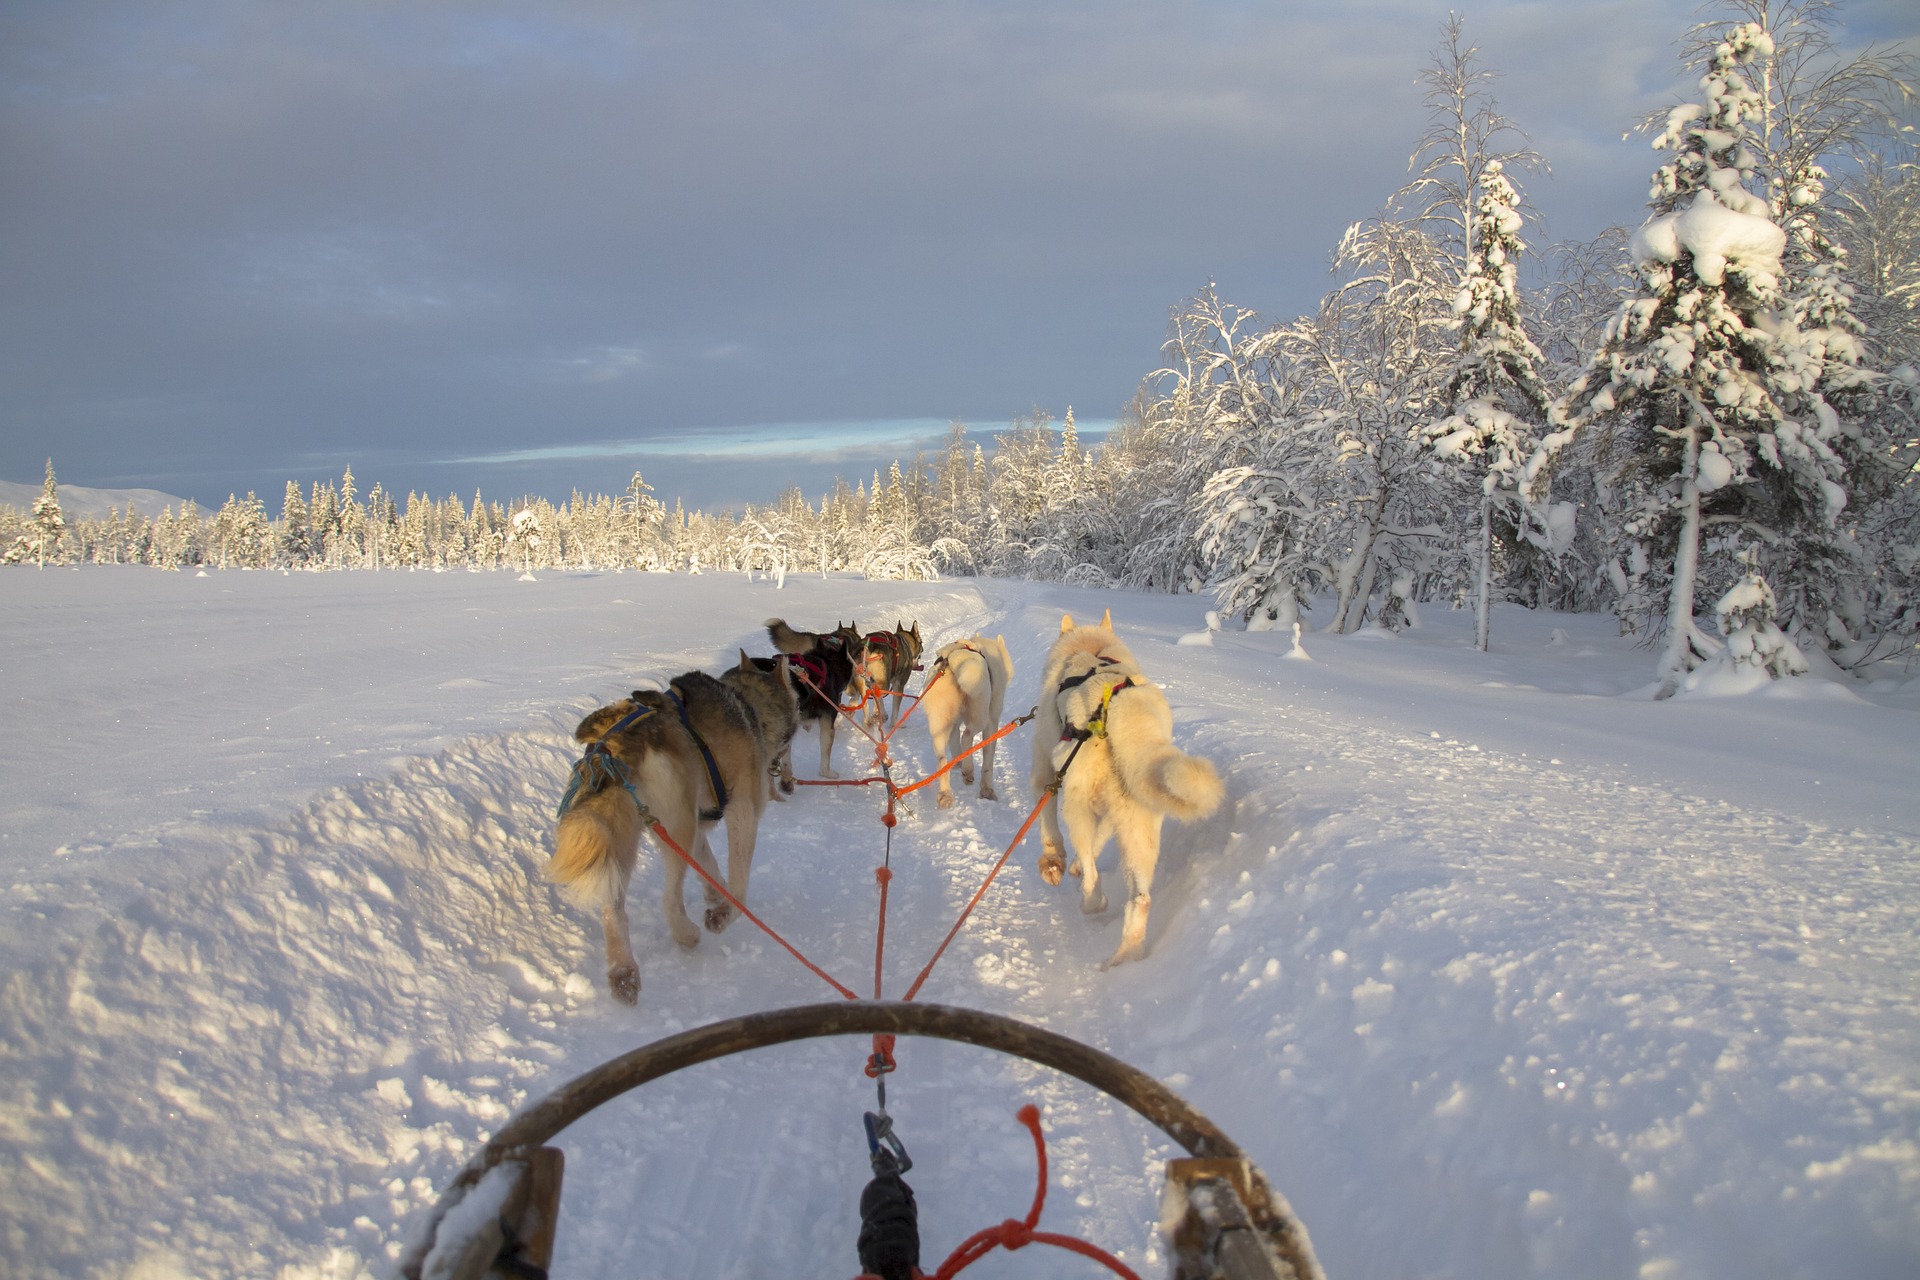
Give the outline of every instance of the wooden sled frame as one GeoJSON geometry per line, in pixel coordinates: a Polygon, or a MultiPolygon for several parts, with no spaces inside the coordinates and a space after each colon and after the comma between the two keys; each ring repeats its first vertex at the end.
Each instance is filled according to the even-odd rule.
{"type": "Polygon", "coordinates": [[[958,1041],[1005,1053],[1058,1070],[1109,1095],[1152,1123],[1190,1155],[1168,1162],[1168,1196],[1178,1196],[1172,1212],[1173,1280],[1325,1280],[1303,1226],[1233,1140],[1160,1082],[1109,1054],[1048,1030],[982,1011],[927,1003],[849,1001],[800,1006],[728,1019],[673,1035],[627,1053],[577,1077],[510,1119],[448,1185],[423,1232],[404,1252],[398,1273],[407,1279],[477,1280],[542,1274],[550,1260],[561,1185],[561,1152],[545,1144],[575,1120],[636,1087],[683,1069],[752,1049],[829,1036],[892,1034],[958,1041]]]}

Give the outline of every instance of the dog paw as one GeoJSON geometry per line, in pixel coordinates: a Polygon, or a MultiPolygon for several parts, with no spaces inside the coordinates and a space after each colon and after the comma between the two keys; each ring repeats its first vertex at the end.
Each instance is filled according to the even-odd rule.
{"type": "Polygon", "coordinates": [[[980,799],[987,801],[996,801],[998,798],[994,789],[989,785],[983,782],[979,794],[980,799]]]}
{"type": "Polygon", "coordinates": [[[963,765],[960,771],[964,784],[971,785],[974,781],[974,769],[969,765],[963,765]]]}
{"type": "Polygon", "coordinates": [[[683,920],[672,923],[670,930],[673,939],[680,947],[690,949],[698,946],[701,936],[699,930],[693,926],[691,920],[683,920]]]}
{"type": "Polygon", "coordinates": [[[707,907],[704,918],[705,927],[709,932],[718,933],[726,929],[734,920],[736,913],[732,905],[725,902],[707,907]]]}
{"type": "Polygon", "coordinates": [[[937,803],[939,808],[945,810],[952,809],[955,804],[955,796],[950,792],[941,792],[938,797],[937,803]]]}
{"type": "Polygon", "coordinates": [[[1043,880],[1050,886],[1060,885],[1064,872],[1064,858],[1059,852],[1052,850],[1045,851],[1037,864],[1043,880]]]}
{"type": "Polygon", "coordinates": [[[642,982],[636,965],[622,965],[609,969],[608,976],[610,993],[617,1001],[630,1006],[636,1005],[642,982]]]}
{"type": "Polygon", "coordinates": [[[797,788],[795,780],[790,776],[782,775],[779,780],[778,790],[785,796],[790,796],[794,794],[797,788]]]}
{"type": "Polygon", "coordinates": [[[1107,910],[1109,903],[1103,891],[1096,890],[1093,894],[1084,896],[1082,900],[1082,909],[1084,913],[1090,915],[1099,914],[1107,910]]]}
{"type": "Polygon", "coordinates": [[[1123,947],[1107,959],[1100,963],[1099,969],[1103,971],[1109,970],[1119,965],[1139,960],[1143,954],[1142,947],[1123,947]]]}

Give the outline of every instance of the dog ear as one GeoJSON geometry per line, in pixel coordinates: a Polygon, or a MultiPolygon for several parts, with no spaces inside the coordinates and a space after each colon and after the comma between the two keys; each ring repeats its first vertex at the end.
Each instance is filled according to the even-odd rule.
{"type": "Polygon", "coordinates": [[[791,666],[787,655],[782,655],[778,658],[775,671],[779,680],[783,685],[791,687],[794,683],[791,673],[791,666]]]}
{"type": "Polygon", "coordinates": [[[1110,608],[1104,612],[1101,626],[1108,630],[1112,630],[1112,621],[1110,608]]]}
{"type": "Polygon", "coordinates": [[[1063,634],[1073,629],[1075,624],[1071,614],[1063,613],[1060,625],[1060,632],[1063,634]]]}
{"type": "Polygon", "coordinates": [[[752,662],[745,650],[742,647],[739,651],[739,662],[736,668],[737,671],[744,672],[750,671],[754,669],[752,662]]]}

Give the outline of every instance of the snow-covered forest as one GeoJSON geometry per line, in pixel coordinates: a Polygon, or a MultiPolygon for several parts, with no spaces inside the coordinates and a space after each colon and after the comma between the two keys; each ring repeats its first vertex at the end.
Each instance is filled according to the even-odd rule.
{"type": "Polygon", "coordinates": [[[1072,421],[1036,410],[983,449],[956,423],[947,447],[812,500],[798,490],[734,512],[687,512],[635,473],[622,493],[505,502],[359,489],[354,478],[286,486],[277,518],[254,493],[221,505],[62,522],[52,481],[36,511],[0,511],[0,545],[13,562],[312,568],[636,568],[679,571],[855,572],[899,580],[963,573],[1213,594],[1249,627],[1405,625],[1426,602],[1474,608],[1483,649],[1493,601],[1617,615],[1621,629],[1657,647],[1664,694],[1704,661],[1732,662],[1762,679],[1827,659],[1850,671],[1913,655],[1920,617],[1920,175],[1908,115],[1913,66],[1898,55],[1836,49],[1824,0],[1732,0],[1682,42],[1696,89],[1642,126],[1653,147],[1648,220],[1583,243],[1530,247],[1525,184],[1547,173],[1455,15],[1422,74],[1429,114],[1411,152],[1409,181],[1348,231],[1332,254],[1336,284],[1312,314],[1272,323],[1210,284],[1173,308],[1162,367],[1149,373],[1111,436],[1087,448],[1072,421]]]}

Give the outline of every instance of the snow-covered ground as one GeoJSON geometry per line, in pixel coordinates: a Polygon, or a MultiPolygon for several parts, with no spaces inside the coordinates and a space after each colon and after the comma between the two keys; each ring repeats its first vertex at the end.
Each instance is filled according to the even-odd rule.
{"type": "MultiPolygon", "coordinates": [[[[1115,621],[1175,706],[1178,740],[1222,765],[1231,799],[1215,820],[1169,831],[1144,961],[1102,973],[1117,918],[1082,919],[1072,888],[1041,884],[1031,837],[933,975],[924,998],[1006,1012],[1091,1042],[1168,1081],[1246,1147],[1304,1218],[1331,1277],[1914,1277],[1920,1264],[1920,685],[1795,682],[1756,696],[1653,703],[1638,695],[1653,665],[1603,618],[1496,612],[1492,655],[1472,652],[1468,615],[1429,610],[1417,632],[1339,637],[1233,633],[1188,646],[1204,602],[989,581],[919,584],[624,575],[166,573],[11,570],[0,576],[0,866],[7,889],[0,925],[0,1228],[9,1276],[379,1276],[452,1173],[513,1110],[588,1067],[664,1034],[728,1015],[831,998],[831,991],[744,922],[684,953],[664,933],[651,860],[632,895],[642,1000],[631,1010],[606,997],[596,927],[540,878],[578,714],[639,684],[766,649],[760,621],[917,620],[930,641],[1002,632],[1020,669],[1010,707],[1023,710],[1062,609],[1115,621]]],[[[561,1135],[569,1162],[556,1276],[851,1275],[870,1086],[861,1042],[822,1041],[732,1058],[646,1086],[561,1135]]],[[[1043,1107],[1055,1169],[1044,1225],[1097,1240],[1151,1276],[1165,1265],[1154,1231],[1164,1141],[1118,1105],[1048,1071],[967,1047],[903,1040],[889,1101],[911,1152],[929,1265],[974,1230],[1024,1212],[1032,1187],[1032,1147],[1012,1116],[1028,1100],[1043,1107]]],[[[873,790],[808,789],[768,813],[751,903],[813,958],[856,988],[870,981],[881,826],[873,790]]],[[[1001,755],[999,804],[916,802],[894,833],[888,993],[904,988],[1027,813],[1024,739],[1001,755]]],[[[980,1263],[981,1276],[1098,1275],[1093,1264],[1040,1248],[980,1263]]],[[[931,759],[916,720],[905,733],[909,771],[931,759]]],[[[803,736],[794,758],[810,777],[817,749],[803,736]]]]}

